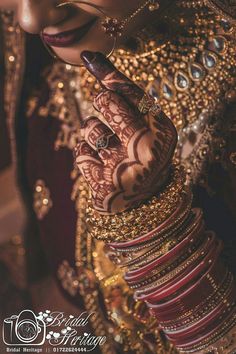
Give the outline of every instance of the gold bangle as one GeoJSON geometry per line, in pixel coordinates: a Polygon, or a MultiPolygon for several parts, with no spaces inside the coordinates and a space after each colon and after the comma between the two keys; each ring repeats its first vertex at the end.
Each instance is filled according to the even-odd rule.
{"type": "MultiPolygon", "coordinates": [[[[140,251],[146,248],[146,247],[157,246],[157,247],[164,243],[167,239],[169,237],[182,225],[184,224],[191,211],[192,201],[192,194],[191,194],[189,199],[188,204],[185,209],[175,220],[172,224],[167,226],[160,231],[154,234],[154,235],[151,241],[149,240],[145,242],[140,245],[136,245],[128,248],[119,248],[116,253],[121,253],[123,252],[129,254],[135,254],[140,251]]],[[[184,193],[187,191],[184,191],[183,196],[188,194],[189,193],[184,193]]]]}
{"type": "Polygon", "coordinates": [[[95,211],[92,206],[90,200],[87,211],[89,215],[87,220],[90,232],[92,236],[99,240],[115,242],[114,241],[120,242],[138,237],[150,231],[162,223],[175,211],[181,200],[184,190],[185,175],[182,168],[175,166],[171,174],[171,180],[164,191],[160,193],[158,197],[154,196],[151,201],[143,204],[140,207],[114,215],[102,215],[95,211]]]}

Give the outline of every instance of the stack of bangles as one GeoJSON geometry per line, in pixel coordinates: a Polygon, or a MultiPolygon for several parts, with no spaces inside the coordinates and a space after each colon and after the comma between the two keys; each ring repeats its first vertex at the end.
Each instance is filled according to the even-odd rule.
{"type": "Polygon", "coordinates": [[[184,184],[184,175],[180,168],[174,167],[171,178],[165,191],[151,201],[131,211],[109,216],[100,215],[93,210],[90,204],[88,208],[90,233],[96,238],[108,242],[108,249],[113,261],[125,270],[125,280],[134,291],[135,298],[146,302],[152,315],[156,317],[167,338],[171,341],[180,352],[187,353],[198,352],[202,353],[217,352],[218,346],[222,347],[222,339],[233,330],[233,338],[236,334],[236,285],[232,275],[219,258],[223,246],[213,232],[206,231],[201,210],[192,208],[192,195],[190,191],[184,184]],[[162,207],[156,207],[161,204],[167,207],[168,212],[163,214],[162,207]],[[119,227],[124,229],[118,232],[116,222],[119,218],[119,227]],[[145,216],[143,214],[143,210],[147,210],[145,216]],[[146,222],[141,221],[143,216],[146,222]],[[138,223],[133,220],[140,222],[140,229],[138,223]]]}

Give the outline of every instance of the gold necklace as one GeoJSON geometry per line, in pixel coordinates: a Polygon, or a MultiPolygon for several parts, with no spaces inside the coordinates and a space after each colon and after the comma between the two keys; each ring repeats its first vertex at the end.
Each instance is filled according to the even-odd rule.
{"type": "MultiPolygon", "coordinates": [[[[197,130],[201,124],[205,123],[208,117],[216,111],[218,103],[229,96],[235,80],[232,76],[236,62],[234,52],[234,41],[231,36],[233,29],[228,22],[210,12],[208,8],[202,6],[195,12],[193,25],[185,29],[185,36],[181,35],[177,38],[162,45],[158,45],[158,38],[148,38],[149,34],[145,30],[139,39],[141,43],[141,52],[135,53],[122,49],[117,50],[111,59],[118,69],[159,99],[160,104],[167,115],[172,118],[179,131],[190,126],[197,130]]],[[[95,80],[85,69],[79,69],[81,77],[81,88],[84,99],[91,100],[91,92],[98,92],[99,86],[95,80]]],[[[183,15],[179,20],[179,26],[185,28],[185,19],[183,15]]]]}
{"type": "MultiPolygon", "coordinates": [[[[176,153],[176,159],[186,168],[188,175],[188,182],[199,183],[209,188],[207,180],[208,167],[211,162],[223,162],[224,151],[223,110],[227,103],[236,101],[236,68],[235,47],[236,30],[229,22],[220,16],[213,13],[205,6],[203,1],[178,1],[179,11],[177,18],[178,24],[174,23],[175,28],[179,28],[179,32],[173,32],[171,37],[161,43],[153,28],[142,31],[137,38],[138,48],[135,52],[123,49],[117,50],[111,58],[112,61],[117,68],[152,95],[158,99],[163,110],[173,121],[177,129],[179,138],[176,153]],[[188,156],[184,156],[184,146],[191,141],[188,156]]],[[[91,106],[94,93],[99,92],[100,87],[97,81],[83,68],[74,70],[80,76],[80,91],[83,105],[91,106]]],[[[172,21],[171,13],[166,19],[167,23],[172,21]]]]}

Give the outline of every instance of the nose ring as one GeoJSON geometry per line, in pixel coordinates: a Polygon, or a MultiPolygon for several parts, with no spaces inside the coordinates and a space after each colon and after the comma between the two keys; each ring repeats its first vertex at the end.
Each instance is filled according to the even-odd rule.
{"type": "MultiPolygon", "coordinates": [[[[106,18],[106,15],[104,11],[99,7],[86,1],[74,0],[75,1],[71,0],[67,1],[64,1],[55,6],[58,8],[66,6],[79,4],[84,5],[90,6],[92,8],[97,10],[99,14],[106,18]]],[[[72,66],[82,67],[84,65],[82,64],[75,64],[64,60],[58,56],[55,52],[45,41],[43,37],[43,31],[41,31],[40,36],[43,43],[46,49],[51,56],[56,60],[58,60],[64,63],[64,64],[68,64],[72,66]]],[[[111,49],[109,51],[105,56],[108,58],[113,54],[116,47],[117,40],[117,36],[113,36],[112,39],[111,49]]],[[[102,22],[103,24],[103,19],[102,22]]]]}

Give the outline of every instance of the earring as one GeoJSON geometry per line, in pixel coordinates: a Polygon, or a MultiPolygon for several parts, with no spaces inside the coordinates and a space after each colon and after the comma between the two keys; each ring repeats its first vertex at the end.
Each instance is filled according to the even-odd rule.
{"type": "Polygon", "coordinates": [[[149,9],[151,12],[158,10],[160,6],[157,0],[150,0],[149,9]]]}

